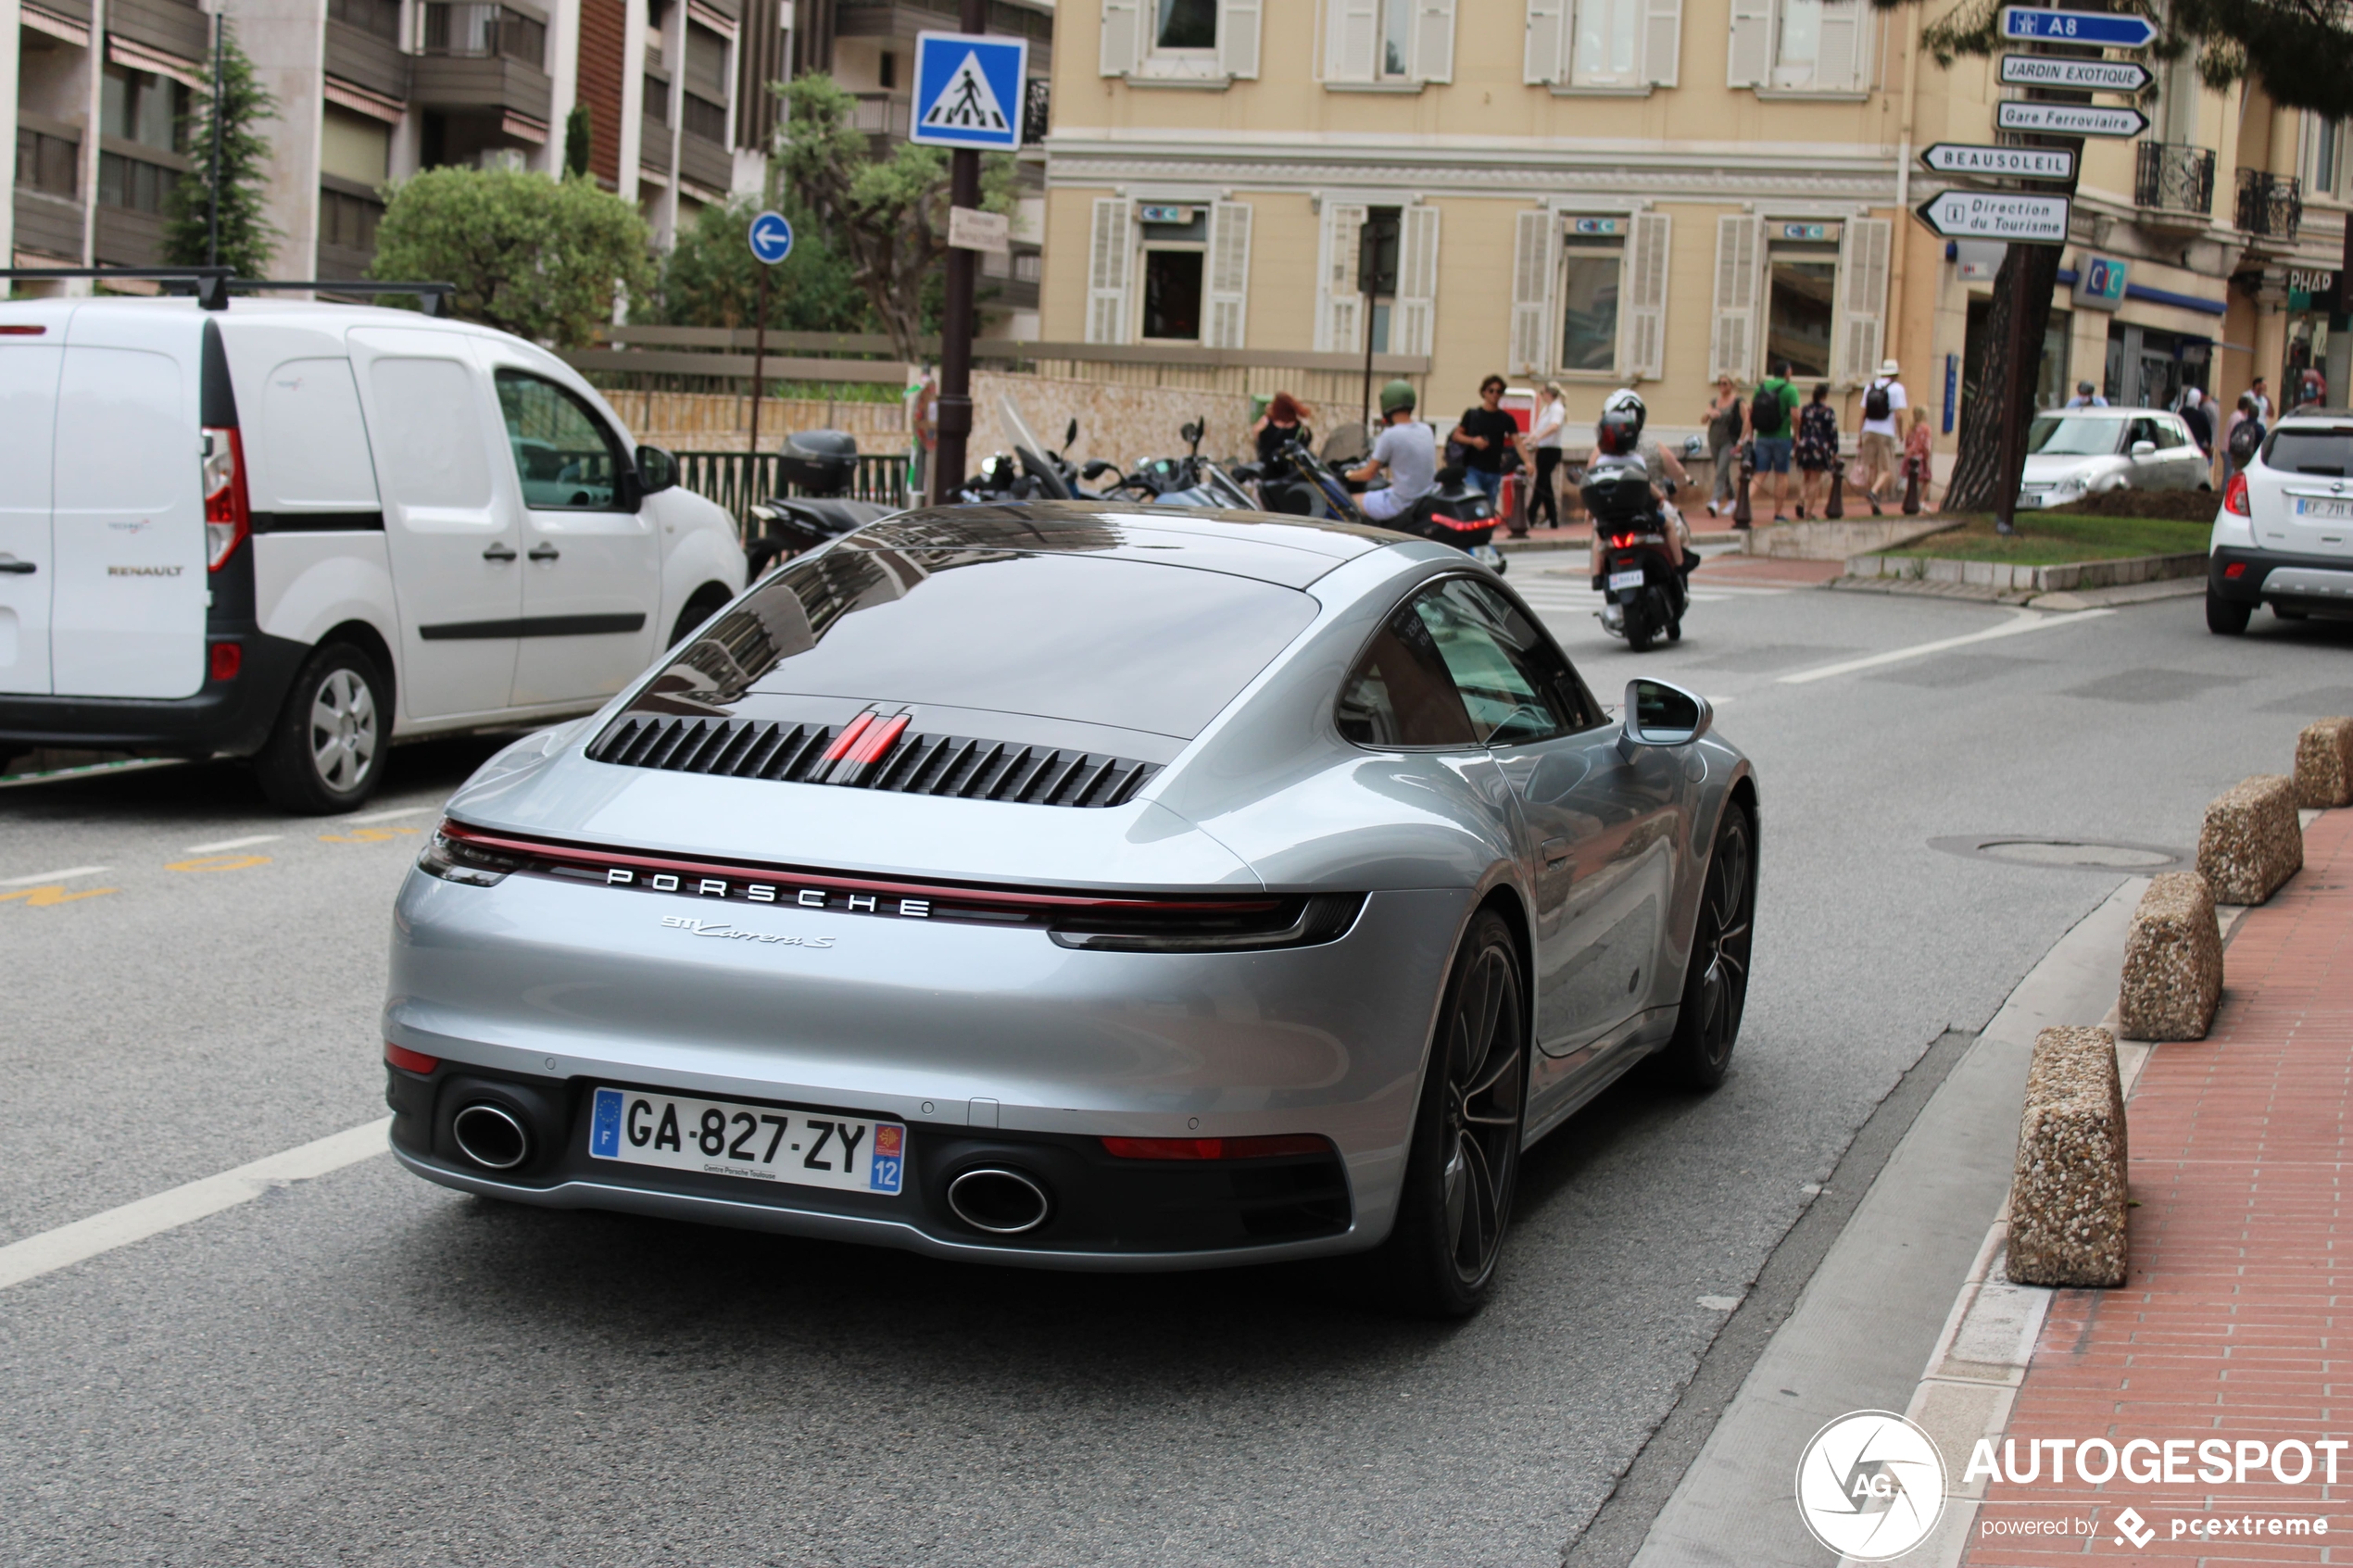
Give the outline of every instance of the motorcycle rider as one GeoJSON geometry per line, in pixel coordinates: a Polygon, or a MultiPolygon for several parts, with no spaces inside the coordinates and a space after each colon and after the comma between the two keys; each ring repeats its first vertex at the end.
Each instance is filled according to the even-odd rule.
{"type": "Polygon", "coordinates": [[[1360,483],[1370,482],[1387,469],[1390,483],[1386,488],[1366,491],[1356,499],[1366,519],[1390,521],[1407,512],[1415,503],[1436,489],[1437,457],[1434,433],[1428,425],[1414,420],[1416,397],[1410,383],[1401,379],[1389,382],[1381,389],[1379,402],[1384,426],[1363,466],[1345,474],[1346,480],[1360,483]]]}
{"type": "MultiPolygon", "coordinates": [[[[1606,401],[1596,427],[1595,458],[1634,457],[1643,463],[1661,518],[1669,559],[1680,571],[1685,559],[1688,527],[1679,508],[1670,503],[1661,483],[1662,474],[1680,486],[1690,481],[1680,460],[1654,437],[1645,436],[1646,405],[1630,387],[1614,392],[1606,401]]],[[[1606,547],[1604,528],[1595,525],[1592,548],[1592,573],[1597,577],[1603,572],[1606,547]]]]}

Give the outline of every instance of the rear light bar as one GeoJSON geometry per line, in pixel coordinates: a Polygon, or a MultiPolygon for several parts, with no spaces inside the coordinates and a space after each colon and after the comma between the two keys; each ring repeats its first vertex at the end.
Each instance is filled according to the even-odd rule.
{"type": "Polygon", "coordinates": [[[402,1047],[388,1041],[384,1044],[384,1058],[389,1064],[403,1071],[422,1074],[429,1074],[435,1071],[441,1063],[439,1059],[402,1047]]]}
{"type": "Polygon", "coordinates": [[[857,877],[786,866],[686,859],[522,837],[445,821],[421,853],[418,869],[445,881],[487,888],[517,874],[673,895],[737,908],[764,906],[1044,930],[1058,946],[1086,950],[1164,953],[1239,951],[1316,945],[1336,940],[1350,930],[1366,900],[1361,893],[1239,897],[1078,894],[857,877]]]}
{"type": "Polygon", "coordinates": [[[2242,472],[2233,475],[2227,484],[2221,508],[2227,513],[2243,518],[2251,518],[2249,490],[2246,475],[2242,472]]]}
{"type": "Polygon", "coordinates": [[[205,427],[202,471],[208,571],[220,571],[250,532],[250,510],[240,433],[235,427],[205,427]]]}
{"type": "Polygon", "coordinates": [[[1104,1136],[1101,1140],[1107,1152],[1119,1159],[1151,1160],[1213,1160],[1255,1159],[1289,1156],[1323,1156],[1334,1153],[1334,1147],[1327,1137],[1312,1135],[1278,1135],[1233,1138],[1142,1138],[1104,1136]]]}

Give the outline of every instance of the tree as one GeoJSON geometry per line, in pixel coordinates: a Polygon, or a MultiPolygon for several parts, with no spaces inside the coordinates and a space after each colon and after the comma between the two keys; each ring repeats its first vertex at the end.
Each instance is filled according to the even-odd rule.
{"type": "Polygon", "coordinates": [[[566,115],[563,149],[563,171],[567,177],[582,177],[588,174],[593,144],[591,112],[587,104],[576,104],[566,115]]]}
{"type": "MultiPolygon", "coordinates": [[[[826,75],[806,75],[778,88],[788,107],[783,169],[791,194],[847,258],[895,353],[911,362],[922,358],[925,297],[945,260],[949,199],[948,154],[942,149],[901,142],[887,158],[875,157],[870,137],[854,125],[855,98],[826,75]]],[[[1014,207],[1013,159],[993,153],[983,159],[982,207],[1009,216],[1014,207]]]]}
{"type": "MultiPolygon", "coordinates": [[[[761,264],[751,256],[747,236],[757,206],[747,198],[725,206],[705,206],[679,233],[673,249],[663,260],[658,295],[641,305],[637,318],[649,324],[734,328],[754,325],[761,264]]],[[[770,271],[768,327],[782,331],[858,332],[871,330],[869,303],[848,261],[828,244],[817,224],[787,204],[786,214],[797,235],[791,255],[770,271]]]]}
{"type": "Polygon", "coordinates": [[[372,277],[449,282],[457,285],[453,313],[557,347],[580,346],[610,320],[617,294],[636,297],[650,292],[655,278],[647,226],[633,206],[585,179],[555,180],[526,170],[442,168],[424,171],[395,186],[379,229],[372,277]]]}
{"type": "Polygon", "coordinates": [[[263,215],[271,143],[254,128],[277,117],[279,104],[255,79],[251,63],[235,44],[224,18],[217,93],[211,69],[182,123],[192,168],[182,175],[167,198],[162,246],[165,264],[178,266],[220,264],[245,277],[263,278],[282,233],[263,215]],[[215,105],[219,103],[218,249],[213,236],[215,105]]]}

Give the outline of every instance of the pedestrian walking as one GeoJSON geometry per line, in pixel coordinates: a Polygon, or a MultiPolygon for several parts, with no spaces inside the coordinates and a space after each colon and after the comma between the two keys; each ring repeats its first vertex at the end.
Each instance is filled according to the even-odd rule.
{"type": "Polygon", "coordinates": [[[1706,507],[1711,516],[1723,516],[1735,501],[1740,444],[1745,433],[1744,408],[1733,379],[1727,375],[1718,378],[1716,397],[1708,406],[1705,420],[1709,453],[1714,464],[1712,494],[1706,507]]]}
{"type": "Polygon", "coordinates": [[[2266,377],[2258,375],[2253,378],[2247,395],[2254,399],[2256,417],[2267,426],[2272,415],[2272,407],[2268,392],[2266,377]]]}
{"type": "Polygon", "coordinates": [[[1263,415],[1253,426],[1252,431],[1259,462],[1269,462],[1288,445],[1294,441],[1312,445],[1312,432],[1307,428],[1305,408],[1290,393],[1278,391],[1270,400],[1263,415]]]}
{"type": "Polygon", "coordinates": [[[1501,375],[1491,375],[1479,384],[1479,404],[1466,409],[1450,440],[1462,446],[1467,478],[1492,501],[1499,497],[1505,456],[1519,433],[1516,421],[1499,406],[1507,384],[1501,375]]]}
{"type": "Polygon", "coordinates": [[[1775,522],[1789,521],[1782,509],[1787,506],[1793,444],[1793,422],[1801,398],[1788,379],[1791,364],[1785,358],[1772,362],[1771,374],[1758,384],[1749,405],[1748,422],[1751,431],[1755,474],[1763,479],[1771,493],[1775,522]]]}
{"type": "Polygon", "coordinates": [[[1917,483],[1920,504],[1926,507],[1933,459],[1933,432],[1927,408],[1914,409],[1910,427],[1905,441],[1906,485],[1917,483]]]}
{"type": "Polygon", "coordinates": [[[2253,459],[2263,440],[2267,428],[2257,394],[2251,390],[2241,395],[2238,408],[2233,416],[2226,438],[2225,466],[2226,477],[2243,471],[2253,459]]]}
{"type": "Polygon", "coordinates": [[[2180,415],[2192,437],[2210,465],[2214,445],[2213,413],[2201,389],[2193,385],[2185,390],[2180,415]]]}
{"type": "Polygon", "coordinates": [[[1836,414],[1829,402],[1830,383],[1818,383],[1810,399],[1799,412],[1793,454],[1801,485],[1796,517],[1806,520],[1810,506],[1815,516],[1820,516],[1828,495],[1831,470],[1838,457],[1838,434],[1836,414]]]}
{"type": "Polygon", "coordinates": [[[938,394],[937,372],[932,367],[925,367],[920,381],[912,390],[910,407],[910,421],[913,434],[910,494],[920,504],[931,501],[930,482],[937,439],[937,404],[938,394]]]}
{"type": "Polygon", "coordinates": [[[2080,380],[2076,385],[2075,395],[2068,400],[2064,407],[2070,409],[2088,408],[2102,408],[2109,406],[2108,400],[2095,390],[2093,383],[2088,380],[2080,380]]]}
{"type": "Polygon", "coordinates": [[[1566,410],[1564,395],[1557,383],[1547,382],[1540,388],[1530,430],[1521,442],[1533,470],[1533,487],[1523,513],[1529,527],[1534,526],[1537,511],[1541,510],[1547,518],[1547,526],[1557,528],[1560,522],[1556,495],[1556,471],[1562,457],[1566,410]]]}
{"type": "Polygon", "coordinates": [[[1881,363],[1878,375],[1867,385],[1863,397],[1863,415],[1858,442],[1859,483],[1874,515],[1881,515],[1881,487],[1896,483],[1896,452],[1909,395],[1901,382],[1899,362],[1891,357],[1881,363]]]}

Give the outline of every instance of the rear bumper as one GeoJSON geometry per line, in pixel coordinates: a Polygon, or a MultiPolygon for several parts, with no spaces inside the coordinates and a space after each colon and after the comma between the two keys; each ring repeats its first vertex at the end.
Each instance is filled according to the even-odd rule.
{"type": "Polygon", "coordinates": [[[2353,558],[2302,555],[2222,546],[2209,555],[2208,593],[2225,601],[2251,606],[2283,601],[2296,608],[2353,614],[2353,558]]]}
{"type": "Polygon", "coordinates": [[[195,695],[176,700],[0,694],[0,746],[119,750],[176,757],[249,756],[264,746],[295,677],[310,649],[302,643],[251,632],[240,633],[208,633],[208,643],[235,642],[243,646],[242,669],[231,681],[208,680],[195,695]]]}

